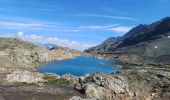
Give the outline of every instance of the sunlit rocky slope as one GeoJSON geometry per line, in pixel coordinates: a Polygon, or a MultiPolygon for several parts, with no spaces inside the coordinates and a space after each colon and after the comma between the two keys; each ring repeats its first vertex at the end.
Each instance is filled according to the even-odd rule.
{"type": "Polygon", "coordinates": [[[51,49],[53,50],[48,50],[35,45],[24,41],[20,39],[12,38],[0,38],[0,66],[6,68],[17,68],[34,69],[34,68],[39,66],[42,62],[45,62],[55,60],[59,60],[71,58],[79,54],[78,53],[78,52],[64,48],[59,47],[57,48],[51,49]],[[7,67],[4,67],[5,66],[7,67]]]}

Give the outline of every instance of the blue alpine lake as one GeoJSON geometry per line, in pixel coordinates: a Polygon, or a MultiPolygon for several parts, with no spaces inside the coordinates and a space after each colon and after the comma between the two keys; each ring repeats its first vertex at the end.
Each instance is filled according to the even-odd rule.
{"type": "Polygon", "coordinates": [[[80,56],[70,59],[58,61],[54,61],[44,64],[41,66],[40,67],[38,71],[41,73],[45,73],[45,72],[60,74],[58,75],[69,74],[69,73],[76,76],[86,75],[85,74],[98,72],[109,73],[115,72],[119,70],[118,68],[114,67],[113,66],[115,62],[114,60],[103,59],[88,57],[83,56],[80,56]]]}

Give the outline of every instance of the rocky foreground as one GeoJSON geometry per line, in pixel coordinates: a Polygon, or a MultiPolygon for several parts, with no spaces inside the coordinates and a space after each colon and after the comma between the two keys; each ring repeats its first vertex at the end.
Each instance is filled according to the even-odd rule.
{"type": "Polygon", "coordinates": [[[170,100],[170,72],[169,68],[161,67],[163,68],[140,65],[130,65],[122,63],[119,64],[119,67],[123,70],[120,72],[110,74],[100,73],[95,73],[84,76],[79,77],[68,74],[61,76],[56,74],[46,73],[40,73],[36,72],[36,68],[44,61],[58,60],[67,59],[73,57],[77,55],[84,55],[79,52],[75,51],[71,51],[63,48],[58,49],[54,49],[54,51],[47,50],[23,41],[19,39],[9,38],[0,38],[0,53],[1,51],[0,58],[0,100],[61,100],[170,100]]]}
{"type": "MultiPolygon", "coordinates": [[[[55,74],[47,73],[41,74],[43,73],[24,71],[26,70],[19,70],[7,75],[2,82],[0,86],[1,90],[0,95],[1,93],[0,97],[4,99],[9,97],[12,98],[12,96],[16,95],[16,100],[26,97],[28,97],[28,100],[40,100],[41,96],[52,98],[48,100],[106,100],[169,100],[170,98],[170,72],[168,71],[163,70],[143,69],[136,68],[134,69],[130,69],[124,70],[120,72],[111,74],[98,73],[88,74],[89,75],[79,77],[68,74],[62,76],[55,74]],[[19,92],[21,94],[16,94],[19,92]],[[33,97],[29,96],[33,95],[33,97]]],[[[13,99],[7,99],[10,100],[15,100],[13,99]]],[[[46,100],[44,99],[42,98],[42,100],[46,100]]]]}

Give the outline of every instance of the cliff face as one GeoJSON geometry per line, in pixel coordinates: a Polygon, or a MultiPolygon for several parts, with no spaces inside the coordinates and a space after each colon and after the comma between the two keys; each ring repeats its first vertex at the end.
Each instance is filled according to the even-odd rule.
{"type": "Polygon", "coordinates": [[[170,52],[169,54],[170,48],[170,44],[169,46],[170,40],[170,17],[167,17],[165,18],[149,25],[140,25],[134,28],[127,33],[124,36],[120,37],[111,39],[113,40],[108,39],[110,42],[109,43],[105,42],[98,46],[90,48],[87,50],[85,50],[85,52],[92,53],[110,54],[117,58],[129,60],[144,60],[150,62],[168,64],[170,64],[170,52]],[[103,48],[106,47],[108,48],[103,48]]]}
{"type": "Polygon", "coordinates": [[[95,53],[106,52],[114,45],[117,40],[117,38],[113,37],[112,37],[108,39],[101,44],[97,46],[90,48],[86,50],[85,51],[85,52],[90,53],[95,53]]]}
{"type": "Polygon", "coordinates": [[[77,55],[75,52],[71,52],[70,50],[61,48],[57,48],[52,50],[47,50],[40,47],[24,41],[20,39],[12,38],[0,38],[0,63],[1,67],[8,68],[8,67],[11,68],[15,67],[22,68],[27,68],[29,69],[34,68],[40,65],[40,63],[46,61],[59,60],[71,58],[77,55]]]}

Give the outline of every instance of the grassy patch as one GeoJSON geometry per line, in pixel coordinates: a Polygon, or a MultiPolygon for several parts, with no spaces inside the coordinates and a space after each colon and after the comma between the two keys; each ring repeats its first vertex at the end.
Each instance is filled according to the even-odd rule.
{"type": "Polygon", "coordinates": [[[43,79],[48,81],[46,83],[46,84],[51,85],[73,85],[73,82],[70,81],[62,78],[56,78],[55,76],[51,75],[47,75],[49,74],[45,75],[44,75],[43,79]]]}
{"type": "Polygon", "coordinates": [[[38,85],[36,83],[32,83],[20,82],[16,82],[17,85],[28,86],[33,86],[38,85]]]}
{"type": "Polygon", "coordinates": [[[47,84],[52,85],[71,85],[72,83],[72,82],[65,79],[59,78],[61,79],[58,79],[48,80],[47,84]]]}
{"type": "Polygon", "coordinates": [[[44,80],[52,80],[56,79],[56,76],[48,74],[45,74],[43,77],[44,80]]]}

